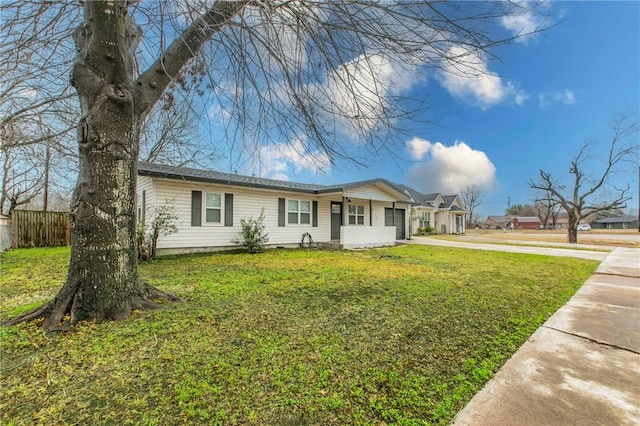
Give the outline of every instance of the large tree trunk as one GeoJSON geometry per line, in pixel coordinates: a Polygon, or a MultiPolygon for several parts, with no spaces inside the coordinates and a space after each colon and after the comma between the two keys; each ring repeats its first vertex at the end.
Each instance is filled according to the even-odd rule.
{"type": "Polygon", "coordinates": [[[577,243],[578,239],[577,227],[579,220],[575,213],[571,209],[568,213],[568,228],[567,241],[570,243],[577,243]]]}
{"type": "Polygon", "coordinates": [[[139,279],[137,268],[135,202],[140,129],[145,111],[140,111],[136,106],[133,72],[133,56],[138,40],[138,30],[127,16],[127,2],[87,2],[85,6],[85,23],[73,35],[78,49],[78,58],[72,74],[72,83],[78,92],[83,115],[78,131],[79,157],[79,176],[71,206],[71,258],[66,282],[52,302],[10,321],[11,324],[39,317],[47,318],[42,328],[51,330],[60,329],[81,320],[125,319],[135,309],[156,307],[151,298],[163,297],[177,299],[145,284],[139,279]]]}

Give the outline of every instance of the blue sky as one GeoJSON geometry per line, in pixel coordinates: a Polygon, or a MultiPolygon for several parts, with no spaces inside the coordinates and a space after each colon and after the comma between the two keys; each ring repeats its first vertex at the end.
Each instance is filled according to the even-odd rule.
{"type": "MultiPolygon", "coordinates": [[[[297,181],[329,184],[381,177],[397,183],[405,183],[425,192],[455,192],[459,186],[478,184],[486,189],[479,215],[503,214],[509,198],[512,204],[530,204],[533,197],[527,181],[536,178],[540,168],[570,183],[567,172],[570,159],[587,140],[597,141],[593,155],[597,159],[609,140],[611,123],[616,113],[627,113],[635,120],[640,119],[640,1],[627,2],[549,2],[546,11],[556,26],[540,34],[502,48],[497,52],[500,62],[487,62],[486,67],[494,76],[470,86],[469,82],[450,80],[431,73],[410,88],[418,94],[427,94],[434,107],[425,112],[424,118],[437,124],[409,123],[405,146],[397,148],[397,159],[388,156],[370,157],[364,169],[342,161],[332,168],[317,169],[295,153],[273,147],[263,152],[262,176],[297,181]]],[[[633,198],[628,209],[638,211],[638,167],[632,165],[614,176],[618,184],[630,183],[633,198]]],[[[637,133],[634,142],[640,143],[637,133]]]]}

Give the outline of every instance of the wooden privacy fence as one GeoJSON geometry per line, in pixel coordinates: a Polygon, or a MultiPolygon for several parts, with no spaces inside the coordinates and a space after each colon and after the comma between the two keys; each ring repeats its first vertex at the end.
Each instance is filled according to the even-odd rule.
{"type": "Polygon", "coordinates": [[[65,246],[70,245],[69,224],[69,216],[67,212],[64,212],[17,210],[12,211],[12,247],[16,248],[27,247],[42,247],[65,246]]]}

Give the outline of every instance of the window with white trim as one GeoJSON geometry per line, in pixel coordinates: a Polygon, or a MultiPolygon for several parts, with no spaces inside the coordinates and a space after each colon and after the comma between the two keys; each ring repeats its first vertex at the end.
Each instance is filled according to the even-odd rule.
{"type": "Polygon", "coordinates": [[[218,224],[222,224],[222,195],[218,193],[210,193],[206,192],[205,195],[205,223],[218,224]]]}
{"type": "Polygon", "coordinates": [[[289,224],[311,224],[311,201],[295,200],[288,200],[287,205],[287,216],[289,224]]]}
{"type": "Polygon", "coordinates": [[[348,221],[349,225],[364,225],[364,217],[365,209],[363,205],[349,205],[349,214],[348,221]]]}
{"type": "Polygon", "coordinates": [[[430,222],[431,212],[420,212],[418,217],[419,223],[419,227],[420,229],[430,227],[430,222]]]}

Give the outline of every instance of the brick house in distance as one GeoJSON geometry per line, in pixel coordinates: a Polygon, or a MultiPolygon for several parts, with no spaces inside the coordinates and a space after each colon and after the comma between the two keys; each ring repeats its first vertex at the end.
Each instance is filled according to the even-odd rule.
{"type": "Polygon", "coordinates": [[[488,216],[486,223],[486,227],[489,229],[510,229],[512,221],[512,216],[497,216],[488,216]]]}
{"type": "Polygon", "coordinates": [[[530,216],[526,217],[517,217],[513,218],[512,225],[513,223],[513,229],[520,230],[537,230],[541,228],[541,223],[539,218],[534,216],[530,216]]]}

